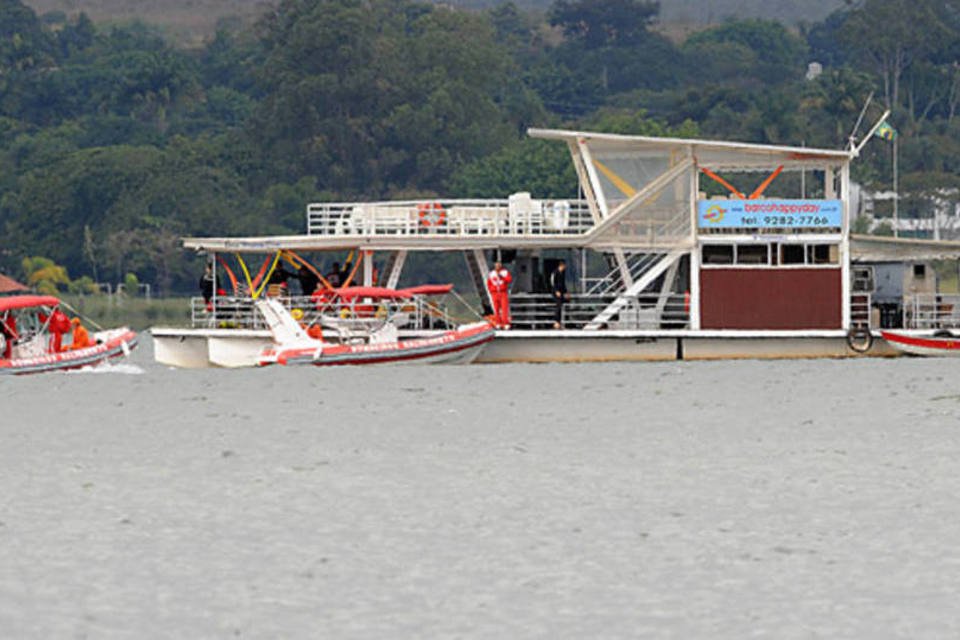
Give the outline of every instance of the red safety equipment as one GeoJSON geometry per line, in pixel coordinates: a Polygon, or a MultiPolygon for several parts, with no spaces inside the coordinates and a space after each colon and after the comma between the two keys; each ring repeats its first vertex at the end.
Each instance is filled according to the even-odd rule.
{"type": "Polygon", "coordinates": [[[495,325],[499,328],[509,328],[511,323],[509,304],[509,291],[512,280],[512,276],[502,265],[499,269],[495,268],[490,271],[487,280],[487,285],[491,298],[494,311],[495,325]]]}
{"type": "Polygon", "coordinates": [[[71,331],[71,323],[69,318],[58,308],[53,311],[50,317],[48,328],[51,335],[50,352],[55,353],[62,351],[62,336],[66,333],[71,331]]]}
{"type": "Polygon", "coordinates": [[[0,333],[5,339],[5,343],[3,349],[3,359],[10,359],[12,355],[13,342],[19,338],[16,319],[12,314],[8,314],[4,317],[0,317],[0,333]]]}
{"type": "Polygon", "coordinates": [[[436,227],[443,226],[446,222],[446,213],[440,202],[429,202],[418,205],[418,214],[420,226],[427,227],[436,227]]]}

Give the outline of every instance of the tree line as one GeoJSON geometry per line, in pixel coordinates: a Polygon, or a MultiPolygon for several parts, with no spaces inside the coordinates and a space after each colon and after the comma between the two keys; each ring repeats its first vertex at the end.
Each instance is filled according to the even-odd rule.
{"type": "MultiPolygon", "coordinates": [[[[1,0],[0,17],[0,271],[22,275],[24,258],[47,257],[74,277],[118,282],[131,272],[164,293],[194,289],[197,263],[179,249],[180,236],[302,232],[305,204],[310,201],[434,196],[501,197],[520,189],[542,197],[575,196],[577,182],[563,146],[524,138],[528,126],[571,127],[617,132],[709,137],[836,148],[843,146],[868,93],[893,110],[892,122],[900,134],[900,164],[904,188],[921,195],[957,186],[960,157],[960,0],[861,0],[799,29],[771,20],[728,20],[680,38],[668,36],[659,19],[659,3],[648,0],[554,0],[546,11],[525,11],[509,1],[484,10],[465,10],[410,0],[282,0],[249,28],[223,29],[200,49],[176,49],[145,24],[99,26],[84,15],[71,19],[38,16],[19,0],[1,0]],[[807,79],[808,62],[821,63],[823,74],[807,79]]],[[[855,180],[882,188],[889,179],[890,147],[876,143],[854,167],[855,180]]]]}

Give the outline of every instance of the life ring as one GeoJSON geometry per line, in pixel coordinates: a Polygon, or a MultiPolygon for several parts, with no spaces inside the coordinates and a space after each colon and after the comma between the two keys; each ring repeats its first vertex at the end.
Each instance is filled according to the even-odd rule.
{"type": "Polygon", "coordinates": [[[438,227],[446,224],[446,212],[439,202],[429,202],[418,205],[418,211],[419,225],[423,227],[438,227]]]}
{"type": "Polygon", "coordinates": [[[867,328],[854,328],[849,331],[846,338],[849,348],[858,353],[865,353],[872,348],[874,339],[872,333],[867,328]]]}

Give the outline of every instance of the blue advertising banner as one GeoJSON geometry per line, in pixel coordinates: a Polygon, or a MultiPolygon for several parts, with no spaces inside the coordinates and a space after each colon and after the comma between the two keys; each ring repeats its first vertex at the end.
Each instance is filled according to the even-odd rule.
{"type": "Polygon", "coordinates": [[[766,200],[703,200],[698,203],[698,225],[699,229],[722,228],[839,228],[842,224],[842,204],[840,200],[764,199],[766,200]]]}

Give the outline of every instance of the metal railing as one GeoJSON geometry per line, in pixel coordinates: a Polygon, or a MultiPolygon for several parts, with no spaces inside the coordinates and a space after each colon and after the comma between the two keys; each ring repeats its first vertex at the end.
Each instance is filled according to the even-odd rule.
{"type": "Polygon", "coordinates": [[[366,203],[315,203],[307,206],[307,233],[313,235],[371,236],[375,235],[508,236],[576,235],[589,231],[595,225],[585,200],[461,200],[444,200],[391,201],[366,203]]]}
{"type": "Polygon", "coordinates": [[[960,295],[956,294],[908,294],[904,296],[903,312],[904,314],[903,327],[913,329],[927,329],[960,328],[960,295]]]}
{"type": "MultiPolygon", "coordinates": [[[[629,330],[678,329],[689,328],[689,311],[683,293],[673,293],[662,295],[654,293],[633,296],[628,304],[611,320],[606,325],[606,329],[629,330]]],[[[530,294],[523,293],[511,295],[510,302],[512,325],[515,329],[553,329],[556,309],[555,299],[549,294],[530,294]]],[[[572,294],[570,300],[563,304],[561,310],[561,323],[565,329],[583,329],[602,311],[616,299],[616,295],[572,294]]]]}
{"type": "MultiPolygon", "coordinates": [[[[626,255],[626,269],[629,273],[632,280],[636,281],[668,254],[655,252],[653,253],[631,253],[626,255]]],[[[607,275],[593,282],[586,293],[592,295],[601,295],[614,294],[626,287],[624,281],[622,272],[619,266],[614,266],[607,275]]]]}
{"type": "MultiPolygon", "coordinates": [[[[276,298],[306,326],[317,324],[325,328],[337,330],[342,334],[374,330],[389,320],[403,329],[447,329],[457,324],[448,312],[447,306],[432,299],[417,297],[407,300],[370,300],[358,299],[353,301],[327,300],[303,296],[276,298]]],[[[217,296],[208,307],[200,297],[191,298],[191,324],[193,328],[209,328],[266,330],[267,326],[263,317],[255,307],[254,300],[248,297],[235,297],[217,296]]]]}
{"type": "MultiPolygon", "coordinates": [[[[650,221],[650,226],[646,235],[651,247],[655,245],[661,240],[668,239],[675,244],[678,238],[687,237],[690,227],[688,214],[684,213],[670,220],[657,224],[653,224],[657,221],[650,221]]],[[[633,252],[626,255],[626,267],[632,280],[638,280],[650,269],[654,267],[659,261],[667,255],[668,251],[654,251],[652,252],[633,252]]],[[[606,275],[598,279],[588,279],[589,285],[586,293],[600,295],[614,293],[625,288],[622,270],[619,265],[615,265],[606,275]]]]}
{"type": "Polygon", "coordinates": [[[672,246],[692,237],[690,216],[688,208],[682,207],[672,211],[659,209],[642,208],[628,214],[613,225],[612,231],[619,238],[630,240],[633,245],[640,244],[648,246],[672,246]]]}

